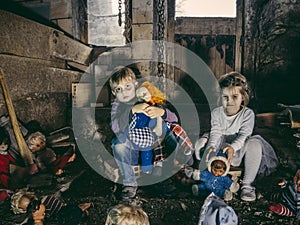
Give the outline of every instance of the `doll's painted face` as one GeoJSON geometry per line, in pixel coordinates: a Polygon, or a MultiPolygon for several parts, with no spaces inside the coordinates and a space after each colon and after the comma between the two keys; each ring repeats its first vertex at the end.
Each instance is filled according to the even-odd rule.
{"type": "Polygon", "coordinates": [[[226,171],[222,168],[217,169],[219,168],[212,168],[211,170],[212,174],[214,174],[216,176],[222,176],[225,172],[226,171]]]}
{"type": "Polygon", "coordinates": [[[151,99],[151,95],[147,88],[145,87],[141,87],[137,89],[136,94],[137,98],[145,100],[147,102],[149,102],[151,99]]]}
{"type": "Polygon", "coordinates": [[[3,151],[7,151],[8,149],[8,144],[7,144],[3,142],[0,146],[0,152],[3,151]]]}
{"type": "Polygon", "coordinates": [[[23,210],[26,211],[27,211],[27,209],[30,203],[30,199],[26,196],[22,196],[19,201],[18,207],[23,210]]]}
{"type": "Polygon", "coordinates": [[[211,165],[211,173],[216,176],[220,176],[224,175],[224,174],[226,170],[226,166],[225,162],[224,162],[220,160],[214,160],[211,165]]]}
{"type": "Polygon", "coordinates": [[[44,140],[40,138],[39,138],[32,140],[30,147],[30,150],[33,152],[37,152],[45,148],[46,144],[44,140]]]}

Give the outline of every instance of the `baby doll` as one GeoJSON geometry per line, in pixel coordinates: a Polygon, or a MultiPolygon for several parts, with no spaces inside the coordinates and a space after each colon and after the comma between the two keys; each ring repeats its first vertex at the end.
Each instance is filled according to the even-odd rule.
{"type": "Polygon", "coordinates": [[[194,172],[186,175],[193,176],[193,180],[200,180],[201,182],[200,184],[196,184],[192,186],[193,195],[197,196],[201,195],[201,197],[206,197],[212,192],[219,197],[224,199],[224,200],[228,201],[232,199],[232,193],[237,192],[239,188],[239,184],[235,182],[230,178],[228,174],[230,167],[226,155],[219,150],[217,156],[213,157],[208,161],[207,166],[208,164],[208,169],[203,171],[195,170],[194,172]]]}
{"type": "Polygon", "coordinates": [[[15,164],[15,160],[8,152],[9,147],[11,142],[10,143],[10,138],[8,133],[5,128],[1,127],[0,128],[0,178],[0,203],[4,201],[12,191],[9,190],[14,188],[13,187],[13,181],[10,172],[10,164],[15,164]]]}
{"type": "MultiPolygon", "coordinates": [[[[163,133],[166,133],[167,129],[166,123],[162,119],[162,117],[152,118],[143,113],[134,113],[131,118],[129,128],[129,138],[137,147],[141,148],[141,160],[142,168],[143,172],[147,173],[151,173],[152,169],[152,156],[153,158],[152,150],[152,146],[156,138],[162,136],[163,133]]],[[[136,90],[136,95],[140,102],[144,102],[151,106],[156,105],[154,106],[163,107],[166,97],[163,93],[150,82],[146,81],[147,82],[142,83],[141,87],[136,90]]]]}
{"type": "Polygon", "coordinates": [[[300,186],[296,183],[290,180],[284,180],[278,183],[279,188],[280,189],[276,191],[272,190],[272,194],[271,195],[270,200],[274,202],[269,207],[270,210],[275,213],[282,216],[296,216],[299,220],[300,218],[300,186]]]}
{"type": "Polygon", "coordinates": [[[36,215],[40,208],[44,209],[43,212],[43,216],[42,220],[52,218],[53,216],[57,216],[60,224],[67,219],[71,220],[72,218],[74,221],[74,215],[78,215],[76,222],[70,223],[75,225],[79,223],[84,211],[86,211],[91,205],[91,203],[84,203],[77,206],[69,205],[65,204],[62,200],[58,198],[53,195],[48,195],[41,198],[37,197],[34,192],[30,192],[25,188],[21,189],[11,196],[11,207],[14,214],[22,214],[27,213],[28,217],[24,220],[22,224],[26,222],[32,223],[32,219],[34,220],[34,224],[36,224],[36,215]]]}
{"type": "Polygon", "coordinates": [[[46,137],[40,132],[34,132],[28,137],[27,142],[29,148],[33,154],[34,156],[35,162],[38,168],[42,171],[49,170],[57,175],[59,175],[63,173],[63,169],[66,164],[75,160],[76,154],[72,151],[73,152],[68,151],[63,155],[61,156],[56,154],[53,150],[53,149],[46,147],[46,137]]]}

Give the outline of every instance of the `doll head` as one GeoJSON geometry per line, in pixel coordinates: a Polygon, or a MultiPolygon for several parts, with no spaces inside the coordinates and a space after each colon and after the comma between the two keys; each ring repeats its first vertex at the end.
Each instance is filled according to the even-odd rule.
{"type": "Polygon", "coordinates": [[[227,166],[226,168],[226,166],[225,162],[221,160],[214,160],[213,162],[212,160],[211,167],[211,173],[215,175],[216,176],[223,176],[225,174],[227,166]]]}
{"type": "Polygon", "coordinates": [[[40,203],[38,199],[33,192],[29,192],[25,189],[20,189],[20,190],[13,194],[11,198],[11,206],[12,210],[15,214],[19,214],[26,213],[31,210],[36,209],[40,204],[40,203]]]}
{"type": "Polygon", "coordinates": [[[40,132],[34,132],[29,136],[27,140],[27,144],[29,148],[33,153],[36,152],[37,152],[45,148],[46,144],[46,139],[45,135],[44,135],[40,132]]]}
{"type": "Polygon", "coordinates": [[[105,225],[130,225],[128,224],[135,225],[150,225],[149,221],[148,216],[144,210],[141,207],[133,205],[124,204],[120,204],[115,206],[108,212],[108,214],[106,220],[105,225]]]}
{"type": "Polygon", "coordinates": [[[228,173],[230,168],[230,164],[228,162],[226,155],[220,150],[217,155],[217,156],[212,157],[207,163],[209,172],[210,172],[216,176],[226,176],[228,173]]]}
{"type": "Polygon", "coordinates": [[[156,87],[151,83],[148,81],[146,81],[141,84],[141,86],[136,91],[136,96],[141,99],[142,99],[147,102],[152,102],[158,104],[164,104],[166,99],[166,95],[163,93],[156,87]]]}
{"type": "Polygon", "coordinates": [[[8,150],[11,143],[10,137],[7,131],[4,127],[0,127],[0,152],[2,151],[6,151],[8,150]]]}

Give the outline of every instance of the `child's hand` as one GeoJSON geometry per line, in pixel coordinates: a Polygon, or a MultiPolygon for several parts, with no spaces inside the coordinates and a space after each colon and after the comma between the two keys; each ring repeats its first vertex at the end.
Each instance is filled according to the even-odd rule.
{"type": "Polygon", "coordinates": [[[137,104],[132,107],[132,111],[133,115],[135,113],[144,113],[146,114],[145,110],[149,105],[146,103],[139,103],[141,104],[137,104]]]}
{"type": "Polygon", "coordinates": [[[151,118],[155,118],[163,116],[165,112],[166,111],[162,108],[154,106],[149,106],[145,108],[146,115],[150,117],[151,118]]]}
{"type": "Polygon", "coordinates": [[[45,217],[45,209],[46,211],[44,204],[41,204],[39,208],[39,209],[32,213],[32,217],[34,221],[34,225],[43,225],[43,221],[45,217]]]}
{"type": "Polygon", "coordinates": [[[223,148],[223,153],[227,153],[227,158],[230,165],[234,154],[234,148],[233,150],[232,146],[228,145],[223,148]]]}

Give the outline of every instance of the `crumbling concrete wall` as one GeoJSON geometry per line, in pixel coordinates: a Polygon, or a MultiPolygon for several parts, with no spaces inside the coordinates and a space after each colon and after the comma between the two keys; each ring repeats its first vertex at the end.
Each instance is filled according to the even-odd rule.
{"type": "MultiPolygon", "coordinates": [[[[64,35],[64,33],[51,27],[46,26],[4,10],[0,10],[0,27],[1,31],[0,38],[1,42],[0,49],[0,66],[3,70],[4,74],[4,78],[11,96],[17,116],[20,120],[26,123],[32,120],[36,120],[40,122],[43,128],[51,130],[59,128],[68,125],[70,116],[71,99],[70,101],[72,83],[80,81],[82,74],[81,72],[70,70],[67,65],[69,61],[81,64],[89,64],[90,48],[64,35]]],[[[2,94],[0,97],[0,116],[7,113],[5,104],[2,94]]]]}
{"type": "Polygon", "coordinates": [[[300,61],[300,2],[295,0],[275,0],[263,1],[259,0],[255,1],[246,0],[244,7],[245,32],[244,33],[244,73],[252,79],[254,88],[256,93],[257,106],[259,111],[267,111],[276,109],[276,104],[279,102],[287,104],[300,104],[300,99],[297,93],[300,82],[300,78],[298,70],[298,66],[300,61]]]}

